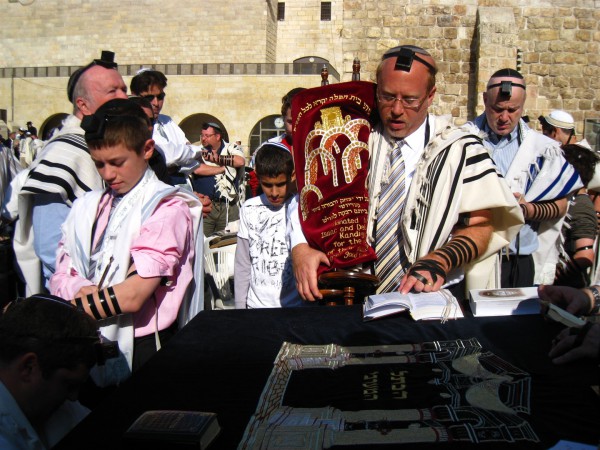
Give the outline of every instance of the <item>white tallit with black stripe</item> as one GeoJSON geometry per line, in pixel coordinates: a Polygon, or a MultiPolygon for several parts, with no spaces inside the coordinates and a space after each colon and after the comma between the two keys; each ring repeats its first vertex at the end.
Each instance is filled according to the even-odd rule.
{"type": "Polygon", "coordinates": [[[46,144],[29,168],[27,177],[18,195],[18,221],[15,228],[14,245],[15,253],[26,283],[26,292],[27,296],[44,291],[44,284],[42,278],[41,263],[34,250],[33,245],[34,238],[32,220],[33,196],[39,194],[59,194],[67,205],[71,206],[74,200],[89,191],[103,188],[103,182],[90,156],[84,137],[84,132],[77,117],[71,115],[66,118],[59,133],[50,140],[46,144]]]}
{"type": "MultiPolygon", "coordinates": [[[[405,249],[410,264],[445,244],[449,239],[461,213],[489,209],[492,214],[493,234],[486,250],[476,261],[465,268],[467,272],[467,289],[499,287],[498,251],[509,243],[523,224],[523,217],[517,203],[483,145],[479,137],[465,129],[451,126],[449,116],[437,117],[430,115],[428,119],[431,130],[428,143],[421,156],[411,182],[402,216],[402,227],[404,234],[405,249]]],[[[371,157],[368,185],[370,201],[369,208],[368,239],[373,242],[381,183],[389,169],[388,156],[393,144],[379,129],[371,133],[369,145],[371,157]]],[[[450,274],[448,280],[457,279],[456,274],[450,274]]]]}
{"type": "MultiPolygon", "coordinates": [[[[225,171],[221,174],[215,175],[215,185],[218,192],[230,202],[234,202],[238,201],[243,202],[243,187],[240,185],[243,178],[243,168],[237,168],[230,166],[225,166],[225,171]]],[[[224,142],[224,146],[219,155],[221,156],[239,156],[244,157],[243,151],[236,145],[224,142]]]]}

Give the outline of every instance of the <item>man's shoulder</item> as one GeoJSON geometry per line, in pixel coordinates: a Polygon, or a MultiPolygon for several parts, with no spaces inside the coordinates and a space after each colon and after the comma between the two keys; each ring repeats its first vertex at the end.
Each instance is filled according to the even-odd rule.
{"type": "Polygon", "coordinates": [[[158,119],[163,125],[170,124],[174,124],[174,123],[173,119],[169,116],[164,114],[160,114],[158,115],[158,119]]]}
{"type": "Polygon", "coordinates": [[[560,143],[557,141],[549,137],[538,131],[531,128],[527,127],[525,133],[525,138],[534,141],[537,145],[552,148],[560,149],[560,143]]]}
{"type": "Polygon", "coordinates": [[[450,116],[446,115],[447,116],[431,116],[435,121],[435,135],[433,139],[446,146],[458,141],[468,140],[480,145],[482,136],[479,129],[475,127],[470,123],[466,123],[462,125],[454,125],[450,116]]]}
{"type": "Polygon", "coordinates": [[[222,148],[220,152],[220,154],[231,154],[240,156],[244,156],[244,154],[242,148],[238,146],[234,143],[229,143],[223,140],[222,143],[222,148]]]}

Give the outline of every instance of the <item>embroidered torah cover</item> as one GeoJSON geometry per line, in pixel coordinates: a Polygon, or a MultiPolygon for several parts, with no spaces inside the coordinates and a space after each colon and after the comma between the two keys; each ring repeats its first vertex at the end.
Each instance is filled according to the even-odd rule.
{"type": "MultiPolygon", "coordinates": [[[[375,260],[375,252],[367,243],[368,194],[366,185],[369,161],[368,139],[371,131],[370,119],[375,106],[375,84],[367,82],[347,82],[305,90],[295,95],[292,105],[293,129],[293,147],[299,196],[299,212],[302,229],[309,245],[324,252],[331,263],[330,269],[346,268],[375,260]]],[[[319,272],[327,270],[324,265],[319,272]]]]}
{"type": "Polygon", "coordinates": [[[483,444],[485,449],[539,449],[540,439],[530,423],[531,413],[531,375],[484,349],[476,338],[448,341],[357,347],[345,347],[334,344],[316,345],[302,345],[283,342],[254,414],[248,424],[237,450],[272,449],[297,449],[308,450],[361,448],[419,448],[449,444],[451,448],[474,448],[483,444]]]}

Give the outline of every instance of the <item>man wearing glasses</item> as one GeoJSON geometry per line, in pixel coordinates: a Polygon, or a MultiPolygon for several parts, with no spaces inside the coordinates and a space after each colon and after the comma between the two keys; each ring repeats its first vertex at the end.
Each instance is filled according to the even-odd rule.
{"type": "MultiPolygon", "coordinates": [[[[468,288],[496,286],[495,268],[496,252],[510,241],[522,224],[522,217],[516,202],[479,139],[465,130],[450,126],[450,118],[428,114],[436,92],[435,77],[437,70],[436,63],[428,52],[416,46],[400,46],[386,51],[377,70],[377,101],[380,120],[374,127],[369,140],[370,162],[368,181],[369,201],[368,239],[379,257],[373,269],[381,281],[377,292],[408,291],[427,292],[439,290],[443,286],[450,287],[457,299],[464,298],[464,265],[481,261],[469,275],[468,288]]],[[[310,301],[322,297],[318,289],[316,273],[319,264],[329,265],[325,254],[308,246],[295,224],[291,239],[295,275],[299,292],[303,298],[310,301]]],[[[297,217],[292,222],[298,225],[297,217]]]]}
{"type": "Polygon", "coordinates": [[[204,233],[206,237],[214,233],[225,229],[229,223],[239,220],[239,203],[241,199],[243,168],[245,164],[245,159],[242,149],[236,145],[228,143],[222,139],[222,130],[219,124],[212,122],[202,124],[201,139],[203,147],[202,155],[204,162],[194,173],[193,178],[194,191],[208,196],[212,201],[212,210],[204,219],[204,233]]]}
{"type": "Polygon", "coordinates": [[[45,291],[44,277],[47,281],[54,272],[56,252],[61,235],[61,226],[68,214],[74,200],[89,191],[103,188],[103,183],[89,154],[80,123],[84,115],[93,114],[100,105],[113,98],[127,98],[127,87],[118,71],[113,52],[102,51],[101,57],[74,72],[68,81],[67,92],[69,100],[73,105],[73,114],[66,118],[59,133],[48,142],[41,153],[31,165],[22,188],[12,195],[18,195],[18,221],[15,228],[14,247],[18,263],[26,283],[26,294],[29,295],[45,291]]]}

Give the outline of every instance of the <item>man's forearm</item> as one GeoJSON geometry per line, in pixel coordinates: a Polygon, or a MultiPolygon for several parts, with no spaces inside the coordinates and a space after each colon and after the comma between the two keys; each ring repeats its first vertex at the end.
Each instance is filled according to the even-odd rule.
{"type": "Polygon", "coordinates": [[[214,166],[203,163],[196,169],[192,172],[196,175],[203,176],[211,176],[220,174],[224,172],[224,167],[220,166],[214,166]]]}
{"type": "Polygon", "coordinates": [[[566,198],[556,200],[541,202],[525,202],[520,204],[525,220],[540,222],[555,219],[565,215],[568,207],[568,202],[566,198]]]}

